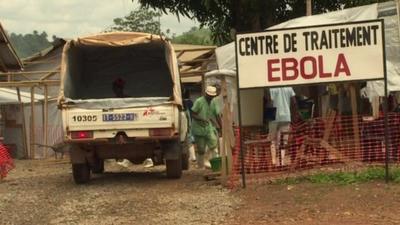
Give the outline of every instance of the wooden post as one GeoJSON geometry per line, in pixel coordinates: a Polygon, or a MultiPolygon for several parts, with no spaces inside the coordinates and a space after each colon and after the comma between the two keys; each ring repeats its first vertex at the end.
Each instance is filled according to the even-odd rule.
{"type": "Polygon", "coordinates": [[[306,11],[307,9],[306,14],[307,16],[311,16],[312,14],[312,0],[306,0],[306,11]]]}
{"type": "Polygon", "coordinates": [[[336,111],[332,110],[329,110],[327,114],[327,118],[325,122],[325,127],[324,134],[322,139],[327,142],[329,142],[330,134],[332,130],[334,123],[336,115],[336,111]]]}
{"type": "Polygon", "coordinates": [[[31,118],[30,141],[30,158],[33,159],[35,158],[35,121],[35,97],[34,99],[35,95],[34,91],[35,87],[33,85],[31,88],[31,118]]]}
{"type": "Polygon", "coordinates": [[[352,119],[354,138],[355,146],[355,150],[357,154],[357,156],[361,156],[360,134],[360,132],[358,118],[357,104],[356,89],[355,84],[351,84],[350,87],[351,104],[352,112],[352,119]]]}
{"type": "Polygon", "coordinates": [[[23,142],[22,140],[24,156],[25,159],[29,158],[29,152],[27,142],[27,135],[26,124],[25,115],[24,104],[22,101],[20,92],[20,88],[18,86],[16,89],[17,91],[18,99],[20,106],[21,113],[22,115],[22,134],[23,142]]]}
{"type": "Polygon", "coordinates": [[[221,166],[222,166],[221,172],[222,180],[225,182],[227,174],[228,174],[227,167],[227,155],[226,153],[227,147],[226,143],[227,141],[226,118],[227,117],[225,109],[228,103],[227,99],[226,80],[226,79],[223,75],[221,85],[221,93],[223,101],[222,126],[222,149],[220,149],[220,153],[222,160],[221,166]]]}
{"type": "Polygon", "coordinates": [[[224,105],[223,107],[222,130],[223,141],[222,162],[223,169],[226,173],[227,174],[222,174],[222,176],[228,175],[232,172],[233,166],[232,148],[234,147],[235,143],[235,139],[233,127],[233,122],[232,113],[230,107],[230,103],[228,99],[227,86],[225,77],[223,77],[222,82],[222,92],[224,105]]]}
{"type": "MultiPolygon", "coordinates": [[[[311,93],[310,94],[311,99],[313,99],[314,105],[314,110],[313,115],[314,117],[318,117],[322,115],[321,112],[320,96],[319,95],[318,85],[314,85],[310,86],[311,93]]],[[[312,14],[312,0],[306,0],[306,16],[311,16],[312,14]]]]}
{"type": "MultiPolygon", "coordinates": [[[[44,145],[48,145],[48,87],[46,84],[44,87],[44,98],[45,96],[44,103],[44,119],[43,123],[44,131],[44,139],[43,141],[44,145]]],[[[44,157],[47,158],[47,152],[48,154],[47,148],[45,148],[44,157]]]]}

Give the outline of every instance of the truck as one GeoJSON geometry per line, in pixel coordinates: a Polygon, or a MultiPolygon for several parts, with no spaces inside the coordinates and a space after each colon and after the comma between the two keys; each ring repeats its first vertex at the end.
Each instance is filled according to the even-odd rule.
{"type": "Polygon", "coordinates": [[[159,35],[133,32],[112,32],[71,40],[66,43],[63,50],[61,68],[61,83],[58,104],[61,111],[64,135],[64,142],[69,145],[73,179],[78,184],[87,183],[90,179],[91,173],[103,173],[105,159],[127,159],[133,163],[138,164],[149,158],[153,159],[154,164],[165,164],[167,178],[180,178],[183,170],[188,169],[188,152],[186,147],[187,127],[187,120],[182,105],[181,86],[177,60],[173,47],[169,41],[159,35]]]}

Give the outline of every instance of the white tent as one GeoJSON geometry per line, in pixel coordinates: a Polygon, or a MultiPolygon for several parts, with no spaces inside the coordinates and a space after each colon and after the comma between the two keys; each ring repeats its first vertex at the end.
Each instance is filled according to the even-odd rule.
{"type": "MultiPolygon", "coordinates": [[[[15,104],[19,103],[18,96],[18,94],[16,90],[7,88],[0,88],[0,104],[15,104]]],[[[21,99],[22,103],[30,103],[31,101],[31,93],[22,91],[20,91],[21,99]]],[[[35,102],[39,101],[44,99],[44,96],[39,94],[35,94],[34,97],[35,102]]]]}
{"type": "MultiPolygon", "coordinates": [[[[374,4],[346,9],[322,14],[311,16],[302,17],[290,20],[266,29],[278,29],[309,26],[316,25],[342,23],[376,19],[380,18],[384,19],[387,71],[387,79],[389,91],[400,91],[400,55],[399,20],[396,3],[391,1],[387,2],[374,4]]],[[[218,66],[219,69],[223,69],[236,70],[235,51],[235,46],[233,42],[216,49],[216,54],[218,66]]],[[[367,91],[369,96],[374,95],[384,96],[382,81],[375,81],[367,83],[369,88],[367,91]]]]}

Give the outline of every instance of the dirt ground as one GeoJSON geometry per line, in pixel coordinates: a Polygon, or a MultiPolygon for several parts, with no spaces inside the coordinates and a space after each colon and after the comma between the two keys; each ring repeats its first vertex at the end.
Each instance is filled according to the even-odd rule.
{"type": "Polygon", "coordinates": [[[250,184],[247,189],[229,190],[218,185],[213,181],[205,181],[202,170],[193,169],[186,171],[181,180],[170,180],[165,177],[162,166],[148,169],[138,166],[123,168],[113,163],[106,163],[106,174],[92,176],[91,182],[86,185],[75,185],[72,180],[70,165],[67,160],[25,160],[16,162],[16,167],[5,180],[0,181],[0,212],[1,224],[175,224],[291,224],[400,224],[400,185],[379,183],[372,183],[349,185],[316,184],[276,185],[250,184]]]}
{"type": "Polygon", "coordinates": [[[239,191],[234,195],[242,196],[243,202],[240,209],[234,212],[230,219],[226,221],[226,224],[288,224],[292,225],[309,224],[327,224],[331,225],[335,224],[363,225],[400,224],[400,185],[393,184],[387,185],[383,183],[370,183],[350,185],[316,184],[304,183],[306,184],[288,185],[262,185],[252,186],[244,190],[239,191]]]}

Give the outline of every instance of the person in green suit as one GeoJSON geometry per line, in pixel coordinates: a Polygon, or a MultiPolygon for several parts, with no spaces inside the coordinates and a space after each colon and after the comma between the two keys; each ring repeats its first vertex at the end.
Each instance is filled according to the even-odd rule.
{"type": "MultiPolygon", "coordinates": [[[[218,130],[221,126],[221,121],[219,115],[219,109],[217,103],[213,100],[217,95],[217,91],[216,87],[212,86],[207,86],[205,91],[205,95],[197,99],[194,104],[192,108],[192,117],[193,121],[192,126],[192,134],[193,134],[196,147],[196,152],[197,164],[199,168],[204,168],[205,164],[204,157],[207,149],[214,157],[216,155],[216,151],[218,144],[218,130]]],[[[207,162],[208,166],[210,164],[207,162]]]]}

